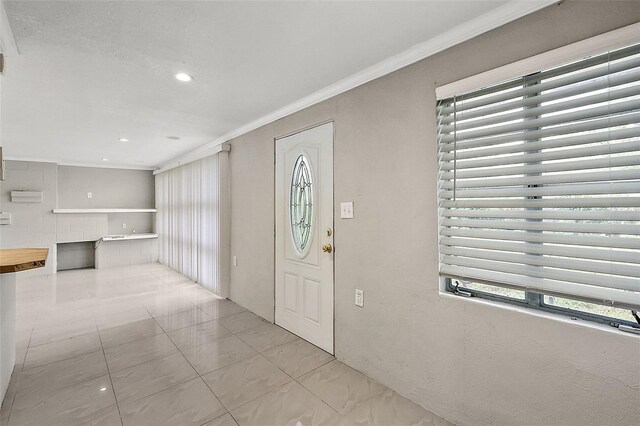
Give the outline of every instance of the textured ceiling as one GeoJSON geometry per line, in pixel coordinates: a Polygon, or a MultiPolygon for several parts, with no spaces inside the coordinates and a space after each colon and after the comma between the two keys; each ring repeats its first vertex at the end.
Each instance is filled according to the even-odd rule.
{"type": "Polygon", "coordinates": [[[2,85],[2,138],[6,157],[50,160],[69,163],[105,165],[104,158],[112,165],[155,167],[230,131],[454,27],[492,11],[507,1],[337,2],[254,2],[138,1],[104,2],[100,1],[60,2],[9,1],[4,3],[21,54],[8,58],[2,85]],[[179,83],[173,76],[183,70],[195,77],[191,83],[179,83]],[[181,141],[170,140],[166,136],[179,136],[181,141]],[[118,137],[126,137],[130,142],[118,142],[118,137]]]}

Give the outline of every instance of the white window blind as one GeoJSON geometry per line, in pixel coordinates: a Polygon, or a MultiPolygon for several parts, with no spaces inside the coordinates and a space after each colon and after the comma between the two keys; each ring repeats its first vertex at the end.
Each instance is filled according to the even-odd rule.
{"type": "Polygon", "coordinates": [[[440,272],[442,276],[501,285],[634,308],[640,306],[640,45],[634,45],[469,93],[437,101],[440,272]]]}
{"type": "Polygon", "coordinates": [[[226,247],[221,227],[221,215],[225,200],[221,195],[220,154],[216,154],[167,171],[156,175],[156,205],[157,209],[156,228],[159,238],[159,261],[219,295],[227,297],[224,251],[226,247]]]}

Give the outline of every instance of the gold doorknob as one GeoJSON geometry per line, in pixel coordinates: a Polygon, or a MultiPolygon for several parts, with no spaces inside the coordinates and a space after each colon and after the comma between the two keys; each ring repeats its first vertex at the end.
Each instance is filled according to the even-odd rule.
{"type": "Polygon", "coordinates": [[[323,253],[324,252],[331,253],[333,249],[331,244],[326,244],[322,246],[323,253]]]}

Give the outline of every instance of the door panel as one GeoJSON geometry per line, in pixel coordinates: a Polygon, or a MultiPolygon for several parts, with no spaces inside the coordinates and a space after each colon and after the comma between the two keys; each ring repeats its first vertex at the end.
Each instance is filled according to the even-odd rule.
{"type": "Polygon", "coordinates": [[[329,123],[280,139],[276,143],[276,323],[314,344],[333,354],[334,298],[333,251],[323,251],[323,246],[333,245],[333,123],[329,123]]]}
{"type": "Polygon", "coordinates": [[[285,273],[285,282],[284,280],[285,289],[284,287],[285,308],[292,313],[296,314],[298,310],[297,308],[298,302],[298,286],[297,284],[298,278],[296,275],[285,273]]]}
{"type": "Polygon", "coordinates": [[[320,321],[319,311],[320,312],[321,297],[320,293],[321,285],[319,281],[307,278],[304,278],[304,287],[303,291],[304,297],[304,318],[318,325],[320,321]]]}

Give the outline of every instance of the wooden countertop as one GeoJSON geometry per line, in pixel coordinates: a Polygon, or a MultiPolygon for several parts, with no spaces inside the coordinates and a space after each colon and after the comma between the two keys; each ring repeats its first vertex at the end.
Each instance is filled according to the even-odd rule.
{"type": "Polygon", "coordinates": [[[44,267],[48,253],[48,248],[22,248],[20,249],[8,249],[0,250],[0,274],[18,272],[37,268],[44,267]]]}

